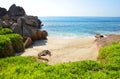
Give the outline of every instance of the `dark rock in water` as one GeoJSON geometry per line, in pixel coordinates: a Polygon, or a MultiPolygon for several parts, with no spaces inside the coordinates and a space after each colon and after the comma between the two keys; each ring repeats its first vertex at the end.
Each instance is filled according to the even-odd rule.
{"type": "Polygon", "coordinates": [[[0,6],[0,18],[7,14],[7,10],[5,8],[1,8],[0,6]]]}
{"type": "Polygon", "coordinates": [[[41,26],[44,26],[44,24],[41,24],[41,26]]]}
{"type": "Polygon", "coordinates": [[[95,37],[98,39],[100,39],[104,37],[104,36],[100,34],[96,34],[95,37]]]}
{"type": "Polygon", "coordinates": [[[111,34],[109,35],[105,35],[107,36],[101,39],[97,40],[96,39],[96,43],[98,46],[100,48],[104,46],[111,45],[113,43],[119,43],[120,41],[120,35],[111,34]]]}

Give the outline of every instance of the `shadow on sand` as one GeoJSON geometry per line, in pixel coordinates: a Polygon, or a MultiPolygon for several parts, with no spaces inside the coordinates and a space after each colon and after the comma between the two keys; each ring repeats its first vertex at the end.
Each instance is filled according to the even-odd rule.
{"type": "MultiPolygon", "coordinates": [[[[48,40],[37,40],[39,41],[34,41],[32,45],[28,47],[29,48],[33,48],[35,46],[41,46],[46,45],[47,41],[48,40]]],[[[25,52],[21,52],[17,53],[16,51],[15,55],[20,55],[24,53],[25,52]]],[[[26,48],[26,49],[27,49],[27,48],[26,48]]]]}
{"type": "Polygon", "coordinates": [[[48,40],[40,40],[33,42],[33,44],[27,48],[33,48],[35,46],[41,46],[46,45],[47,41],[48,40]]]}

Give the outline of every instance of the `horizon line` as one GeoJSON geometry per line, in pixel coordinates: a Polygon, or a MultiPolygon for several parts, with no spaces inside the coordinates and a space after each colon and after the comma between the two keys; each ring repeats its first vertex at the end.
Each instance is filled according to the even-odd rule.
{"type": "Polygon", "coordinates": [[[37,16],[40,17],[120,17],[120,16],[37,16]]]}

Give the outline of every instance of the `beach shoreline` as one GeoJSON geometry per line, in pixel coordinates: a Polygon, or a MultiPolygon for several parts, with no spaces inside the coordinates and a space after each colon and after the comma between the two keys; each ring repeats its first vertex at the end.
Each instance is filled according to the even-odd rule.
{"type": "Polygon", "coordinates": [[[52,55],[51,57],[47,56],[43,57],[46,58],[49,60],[47,63],[50,64],[55,64],[60,63],[71,62],[85,60],[96,60],[97,58],[99,49],[98,48],[95,42],[95,38],[87,38],[71,39],[61,39],[54,37],[48,37],[48,40],[43,40],[34,42],[34,44],[30,46],[30,47],[26,49],[24,53],[21,54],[21,56],[33,56],[37,57],[38,53],[44,50],[48,50],[51,51],[52,55]]]}

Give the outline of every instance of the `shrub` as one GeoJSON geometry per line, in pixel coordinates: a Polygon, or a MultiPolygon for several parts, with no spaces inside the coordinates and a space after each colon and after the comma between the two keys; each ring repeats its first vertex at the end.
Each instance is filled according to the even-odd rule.
{"type": "Polygon", "coordinates": [[[0,35],[12,34],[13,32],[11,29],[7,28],[0,28],[0,35]]]}
{"type": "Polygon", "coordinates": [[[13,49],[12,44],[9,38],[4,35],[0,35],[0,57],[11,56],[13,53],[13,49]]]}
{"type": "Polygon", "coordinates": [[[95,61],[84,61],[72,62],[63,64],[59,64],[51,66],[45,63],[41,62],[36,62],[34,58],[32,57],[25,57],[17,56],[15,57],[9,57],[2,59],[0,59],[0,79],[14,79],[12,78],[17,79],[40,79],[38,78],[43,79],[119,79],[120,77],[120,71],[117,71],[107,70],[102,67],[101,64],[100,64],[95,61]]]}
{"type": "Polygon", "coordinates": [[[6,44],[8,42],[8,44],[9,44],[8,47],[7,46],[5,47],[5,46],[3,46],[2,44],[0,44],[0,47],[1,47],[0,52],[2,52],[1,55],[3,57],[2,55],[3,55],[3,52],[7,51],[7,49],[8,47],[11,47],[12,51],[10,51],[10,53],[8,54],[8,52],[7,53],[4,53],[5,56],[7,56],[8,55],[9,56],[10,54],[13,54],[13,52],[21,52],[24,51],[24,44],[23,44],[23,38],[19,34],[13,34],[13,31],[10,29],[9,28],[3,28],[0,26],[0,34],[2,38],[0,38],[1,39],[1,43],[3,42],[6,42],[4,44],[6,44]],[[2,41],[4,36],[4,39],[6,39],[6,40],[2,41]],[[8,41],[7,39],[9,39],[9,42],[8,41]],[[3,50],[5,50],[3,51],[3,50]],[[10,43],[10,44],[9,43],[10,43]],[[12,53],[11,53],[12,52],[12,53]]]}
{"type": "Polygon", "coordinates": [[[20,52],[24,51],[24,49],[23,38],[18,34],[9,34],[5,36],[9,37],[12,43],[13,49],[14,47],[14,52],[20,52]]]}
{"type": "Polygon", "coordinates": [[[98,60],[103,64],[105,64],[107,69],[114,70],[120,70],[120,44],[111,44],[113,45],[103,47],[100,51],[99,53],[98,60]]]}
{"type": "Polygon", "coordinates": [[[0,26],[0,31],[2,28],[2,26],[0,26]]]}

